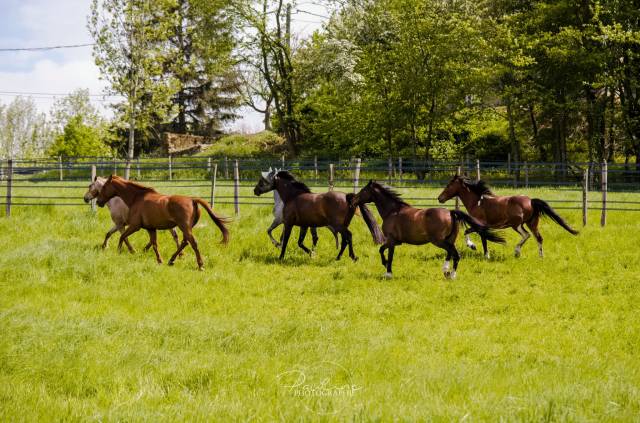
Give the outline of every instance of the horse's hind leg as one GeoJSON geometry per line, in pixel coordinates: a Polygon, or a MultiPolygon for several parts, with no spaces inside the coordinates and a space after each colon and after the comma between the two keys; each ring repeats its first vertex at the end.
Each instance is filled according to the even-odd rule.
{"type": "Polygon", "coordinates": [[[540,233],[538,229],[538,226],[539,218],[537,217],[525,224],[529,227],[537,241],[538,245],[539,256],[544,258],[543,245],[543,238],[540,233]]]}
{"type": "Polygon", "coordinates": [[[384,277],[389,279],[392,278],[392,266],[395,247],[395,245],[391,244],[387,246],[388,250],[388,251],[386,263],[386,272],[384,276],[384,277]]]}
{"type": "Polygon", "coordinates": [[[516,245],[515,250],[515,257],[520,257],[521,253],[521,248],[531,235],[525,229],[523,224],[519,224],[521,225],[514,227],[514,230],[519,233],[522,237],[521,241],[516,245]]]}
{"type": "Polygon", "coordinates": [[[443,271],[445,278],[455,279],[456,275],[457,269],[459,261],[459,254],[453,243],[448,241],[444,241],[444,242],[436,244],[439,247],[445,250],[447,253],[443,267],[443,271]],[[453,270],[450,269],[450,260],[453,259],[453,270]]]}
{"type": "Polygon", "coordinates": [[[475,244],[472,241],[469,234],[465,234],[465,241],[468,248],[475,251],[477,248],[475,244]]]}
{"type": "Polygon", "coordinates": [[[354,262],[358,260],[358,258],[355,254],[353,249],[352,234],[349,230],[345,230],[348,235],[347,239],[349,251],[349,255],[350,257],[354,262]]]}
{"type": "Polygon", "coordinates": [[[305,239],[308,228],[309,227],[300,227],[300,231],[298,241],[298,246],[306,253],[310,255],[311,255],[312,252],[308,248],[304,246],[304,239],[305,239]]]}
{"type": "Polygon", "coordinates": [[[163,263],[162,259],[159,252],[157,242],[157,231],[154,229],[149,229],[146,231],[148,231],[150,239],[150,243],[152,246],[158,263],[161,264],[163,263]]]}
{"type": "Polygon", "coordinates": [[[195,253],[198,266],[199,270],[203,270],[203,260],[199,251],[197,242],[196,241],[190,230],[186,231],[188,232],[184,232],[184,235],[191,246],[195,253]]]}
{"type": "Polygon", "coordinates": [[[315,250],[316,247],[319,239],[317,232],[317,228],[315,227],[311,227],[310,230],[312,238],[312,250],[315,250]]]}
{"type": "Polygon", "coordinates": [[[386,267],[387,261],[385,257],[384,252],[388,247],[384,244],[381,247],[380,245],[379,251],[382,265],[386,267]]]}
{"type": "Polygon", "coordinates": [[[337,261],[340,260],[342,255],[348,244],[347,237],[345,234],[345,231],[341,231],[340,233],[341,237],[341,247],[339,252],[336,258],[337,261]]]}

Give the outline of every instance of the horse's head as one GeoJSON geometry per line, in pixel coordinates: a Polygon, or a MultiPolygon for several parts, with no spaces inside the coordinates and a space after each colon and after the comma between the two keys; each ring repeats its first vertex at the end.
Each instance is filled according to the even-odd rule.
{"type": "Polygon", "coordinates": [[[118,176],[111,175],[104,183],[102,187],[99,191],[97,197],[97,202],[98,206],[103,207],[109,200],[118,195],[114,186],[114,181],[120,179],[118,176]]]}
{"type": "Polygon", "coordinates": [[[272,169],[270,166],[269,171],[265,172],[261,172],[261,176],[258,182],[254,188],[254,194],[259,197],[262,194],[266,193],[275,189],[275,183],[276,175],[279,169],[272,169]]]}
{"type": "Polygon", "coordinates": [[[438,197],[438,202],[443,203],[456,196],[460,193],[463,187],[463,178],[458,175],[454,175],[442,192],[438,197]]]}
{"type": "Polygon", "coordinates": [[[85,203],[89,203],[89,202],[97,197],[101,189],[106,182],[106,178],[96,176],[93,182],[89,185],[88,190],[84,195],[83,199],[84,199],[85,203]]]}
{"type": "Polygon", "coordinates": [[[356,195],[352,197],[351,202],[351,206],[355,207],[361,204],[373,202],[374,200],[375,185],[374,181],[370,180],[356,195]]]}

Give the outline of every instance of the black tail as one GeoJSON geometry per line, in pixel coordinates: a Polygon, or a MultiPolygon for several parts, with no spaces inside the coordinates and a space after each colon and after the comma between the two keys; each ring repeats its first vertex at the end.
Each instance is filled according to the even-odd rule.
{"type": "Polygon", "coordinates": [[[483,238],[489,241],[496,243],[505,244],[505,239],[496,232],[481,223],[471,216],[461,211],[457,210],[451,210],[450,212],[454,224],[459,221],[464,225],[471,228],[464,233],[472,232],[476,232],[483,238]]]}
{"type": "Polygon", "coordinates": [[[535,199],[531,199],[532,207],[533,205],[534,216],[548,216],[554,221],[570,233],[576,236],[579,232],[570,227],[564,220],[564,219],[557,214],[549,204],[542,200],[534,198],[535,199]]]}
{"type": "MultiPolygon", "coordinates": [[[[361,214],[373,238],[374,244],[381,244],[385,242],[385,238],[383,233],[375,218],[370,210],[364,203],[363,203],[358,205],[361,214]]],[[[355,213],[355,207],[352,206],[352,200],[355,194],[350,193],[346,195],[346,199],[350,209],[346,219],[346,225],[349,224],[351,219],[355,213]]]]}

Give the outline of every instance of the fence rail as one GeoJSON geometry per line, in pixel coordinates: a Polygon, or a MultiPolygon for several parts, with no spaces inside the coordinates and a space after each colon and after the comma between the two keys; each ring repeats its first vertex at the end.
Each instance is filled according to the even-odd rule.
{"type": "MultiPolygon", "coordinates": [[[[487,179],[493,186],[519,188],[552,187],[565,192],[582,192],[581,200],[562,199],[549,201],[556,209],[582,210],[583,224],[587,224],[588,211],[600,211],[602,227],[606,224],[607,211],[640,212],[640,201],[612,200],[606,196],[609,191],[640,192],[640,169],[634,164],[588,163],[571,163],[511,162],[483,161],[437,162],[398,157],[382,159],[331,159],[314,157],[287,160],[283,156],[275,158],[179,157],[136,159],[131,163],[130,177],[159,187],[208,189],[210,203],[233,205],[236,215],[240,215],[240,206],[269,206],[273,203],[248,195],[242,195],[240,191],[254,184],[260,172],[272,167],[283,168],[294,172],[312,188],[323,190],[337,188],[356,191],[364,180],[376,179],[401,188],[412,189],[444,187],[453,174],[462,174],[475,179],[487,179]],[[232,189],[232,195],[220,195],[217,190],[232,189]],[[589,196],[589,192],[601,194],[598,202],[589,196]]],[[[12,206],[88,206],[78,201],[81,197],[50,191],[86,189],[96,175],[123,174],[126,164],[125,160],[95,157],[84,157],[71,159],[32,159],[0,160],[0,186],[5,186],[5,195],[0,198],[0,205],[5,206],[5,215],[10,217],[12,206]],[[37,188],[37,194],[22,191],[37,188]]],[[[407,196],[406,199],[422,207],[439,206],[432,197],[407,196]]],[[[89,205],[95,211],[95,201],[89,205]]]]}

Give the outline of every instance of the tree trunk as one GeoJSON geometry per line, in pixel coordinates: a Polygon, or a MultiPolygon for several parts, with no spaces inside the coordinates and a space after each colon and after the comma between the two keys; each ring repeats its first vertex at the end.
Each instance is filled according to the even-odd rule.
{"type": "Polygon", "coordinates": [[[129,131],[127,157],[124,178],[129,180],[130,174],[131,164],[133,160],[134,155],[135,139],[135,123],[134,106],[133,99],[136,95],[134,93],[130,101],[130,108],[129,131]]]}
{"type": "Polygon", "coordinates": [[[512,98],[508,97],[506,102],[507,110],[508,126],[509,136],[509,140],[511,148],[512,159],[515,164],[516,174],[516,180],[519,180],[520,176],[519,166],[520,158],[520,143],[515,133],[515,120],[513,112],[512,98]]]}

